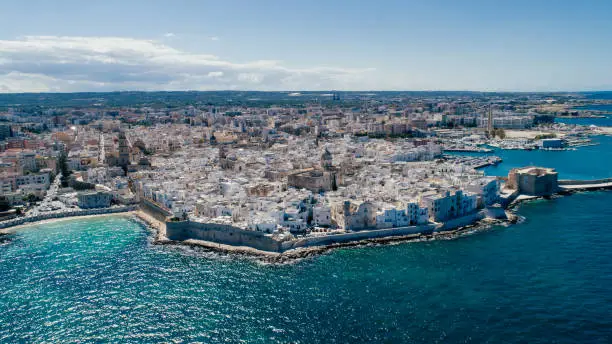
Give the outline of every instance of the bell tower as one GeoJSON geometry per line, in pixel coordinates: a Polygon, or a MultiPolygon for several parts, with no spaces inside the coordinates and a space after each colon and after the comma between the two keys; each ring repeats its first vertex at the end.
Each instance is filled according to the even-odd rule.
{"type": "Polygon", "coordinates": [[[321,166],[325,171],[329,171],[333,169],[333,157],[332,155],[326,147],[321,157],[321,166]]]}

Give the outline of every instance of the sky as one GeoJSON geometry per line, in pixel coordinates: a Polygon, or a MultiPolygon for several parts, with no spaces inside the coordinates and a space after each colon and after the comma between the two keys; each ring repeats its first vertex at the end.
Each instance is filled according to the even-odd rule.
{"type": "Polygon", "coordinates": [[[154,90],[446,90],[501,91],[577,91],[612,90],[612,1],[608,0],[528,0],[420,0],[383,0],[371,1],[349,0],[220,0],[216,1],[202,0],[0,0],[0,92],[53,92],[154,90]]]}

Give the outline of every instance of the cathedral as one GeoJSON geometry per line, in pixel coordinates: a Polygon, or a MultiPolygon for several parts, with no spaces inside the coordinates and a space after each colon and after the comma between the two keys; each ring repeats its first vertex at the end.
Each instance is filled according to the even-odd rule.
{"type": "Polygon", "coordinates": [[[295,172],[288,175],[288,185],[294,187],[307,189],[313,192],[320,192],[333,191],[337,190],[338,186],[342,184],[342,178],[339,170],[333,166],[333,157],[327,148],[326,148],[321,157],[320,165],[319,167],[295,172]]]}

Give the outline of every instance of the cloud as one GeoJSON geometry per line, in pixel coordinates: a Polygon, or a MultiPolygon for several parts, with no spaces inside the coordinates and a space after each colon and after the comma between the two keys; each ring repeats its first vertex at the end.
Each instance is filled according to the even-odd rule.
{"type": "Polygon", "coordinates": [[[171,38],[177,36],[173,33],[169,32],[170,33],[165,33],[163,36],[167,38],[171,38]]]}
{"type": "Polygon", "coordinates": [[[373,69],[354,69],[314,66],[299,68],[288,67],[280,60],[259,60],[242,63],[237,63],[209,54],[192,53],[172,47],[159,41],[119,37],[24,36],[14,40],[0,40],[0,92],[93,91],[132,90],[205,90],[228,89],[277,90],[310,89],[359,89],[373,69]]]}
{"type": "Polygon", "coordinates": [[[241,73],[239,74],[238,75],[238,79],[239,81],[246,82],[250,84],[256,84],[260,83],[264,80],[265,76],[260,73],[241,73]]]}
{"type": "Polygon", "coordinates": [[[221,39],[217,36],[214,36],[210,38],[212,41],[218,41],[221,39]]]}
{"type": "Polygon", "coordinates": [[[215,71],[217,72],[210,72],[208,73],[208,77],[214,78],[218,77],[222,77],[224,74],[224,73],[220,71],[215,71]]]}

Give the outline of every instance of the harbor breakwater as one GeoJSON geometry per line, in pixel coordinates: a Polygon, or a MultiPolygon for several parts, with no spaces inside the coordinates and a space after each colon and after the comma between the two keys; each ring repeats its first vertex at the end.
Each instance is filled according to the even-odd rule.
{"type": "Polygon", "coordinates": [[[584,180],[569,180],[567,179],[563,180],[559,180],[558,183],[559,186],[572,185],[592,185],[599,184],[612,183],[612,178],[602,178],[604,179],[584,180]]]}
{"type": "Polygon", "coordinates": [[[612,178],[603,178],[605,179],[585,180],[559,180],[558,184],[560,192],[567,191],[582,191],[602,189],[612,189],[612,178]]]}

